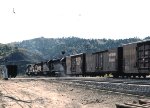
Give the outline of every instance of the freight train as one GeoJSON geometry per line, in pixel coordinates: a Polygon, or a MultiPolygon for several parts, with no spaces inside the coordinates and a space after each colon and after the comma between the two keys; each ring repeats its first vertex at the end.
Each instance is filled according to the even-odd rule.
{"type": "MultiPolygon", "coordinates": [[[[56,60],[51,60],[51,62],[46,62],[47,68],[46,73],[47,71],[46,75],[52,75],[54,76],[59,73],[60,77],[63,72],[64,75],[75,76],[103,76],[107,74],[112,74],[114,78],[115,77],[144,77],[144,78],[148,75],[150,75],[150,40],[146,40],[148,41],[144,41],[127,44],[121,46],[113,49],[106,50],[93,53],[84,53],[73,55],[67,56],[61,59],[54,61],[56,60]]],[[[31,73],[35,75],[37,72],[35,67],[36,67],[36,64],[34,64],[34,66],[30,66],[33,68],[31,69],[27,68],[27,73],[30,74],[32,74],[31,73]],[[32,70],[32,72],[31,72],[28,70],[32,70]]],[[[43,75],[45,71],[43,71],[43,64],[41,64],[40,67],[39,73],[40,71],[43,75]]]]}

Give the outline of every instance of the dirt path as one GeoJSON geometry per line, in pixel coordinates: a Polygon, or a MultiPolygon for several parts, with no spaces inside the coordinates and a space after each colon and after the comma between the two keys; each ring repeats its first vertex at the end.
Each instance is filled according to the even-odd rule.
{"type": "Polygon", "coordinates": [[[0,83],[0,96],[1,106],[0,108],[115,108],[115,103],[132,102],[130,101],[136,100],[139,98],[127,96],[114,94],[110,93],[102,92],[94,90],[88,90],[84,88],[75,87],[50,81],[34,80],[11,80],[5,81],[1,80],[0,83]]]}

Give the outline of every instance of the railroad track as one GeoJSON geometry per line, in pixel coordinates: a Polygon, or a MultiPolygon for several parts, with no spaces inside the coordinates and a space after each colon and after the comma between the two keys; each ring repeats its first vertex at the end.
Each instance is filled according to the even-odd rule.
{"type": "Polygon", "coordinates": [[[11,80],[18,80],[16,79],[23,80],[40,80],[49,81],[53,81],[66,84],[72,85],[85,87],[91,89],[107,91],[109,92],[120,93],[132,95],[143,96],[150,96],[150,84],[149,80],[145,79],[117,79],[109,78],[93,77],[59,77],[43,78],[45,77],[40,78],[36,78],[30,77],[32,78],[16,78],[11,80]]]}
{"type": "Polygon", "coordinates": [[[53,80],[57,82],[68,84],[72,85],[85,87],[91,89],[101,90],[111,92],[127,94],[131,95],[144,96],[150,96],[150,85],[149,80],[144,80],[128,79],[117,79],[103,78],[105,79],[101,78],[94,78],[96,79],[92,78],[91,79],[89,78],[53,78],[55,79],[51,79],[49,80],[53,80]]]}

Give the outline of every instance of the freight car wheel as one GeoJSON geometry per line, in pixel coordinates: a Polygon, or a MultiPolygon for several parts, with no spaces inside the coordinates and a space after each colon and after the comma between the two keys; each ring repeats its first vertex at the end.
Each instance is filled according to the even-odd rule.
{"type": "Polygon", "coordinates": [[[103,77],[104,77],[104,75],[100,75],[103,77]]]}
{"type": "Polygon", "coordinates": [[[141,78],[141,75],[138,75],[138,78],[141,78]]]}
{"type": "Polygon", "coordinates": [[[118,78],[119,76],[120,75],[113,74],[113,75],[114,78],[118,78]]]}
{"type": "Polygon", "coordinates": [[[143,75],[144,80],[146,77],[146,75],[143,75]]]}
{"type": "Polygon", "coordinates": [[[122,79],[123,78],[126,76],[122,75],[122,79]]]}
{"type": "Polygon", "coordinates": [[[134,76],[133,74],[133,78],[136,78],[135,74],[134,76]]]}

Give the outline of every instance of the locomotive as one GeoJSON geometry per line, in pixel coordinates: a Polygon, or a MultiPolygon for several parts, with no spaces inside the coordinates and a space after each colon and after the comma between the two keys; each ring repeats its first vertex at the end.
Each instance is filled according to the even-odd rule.
{"type": "Polygon", "coordinates": [[[32,64],[28,64],[26,70],[26,74],[29,76],[63,76],[64,68],[64,67],[60,61],[60,59],[55,59],[51,60],[48,61],[44,62],[43,62],[32,64]]]}
{"type": "Polygon", "coordinates": [[[47,62],[48,66],[48,73],[53,74],[55,77],[55,73],[58,72],[59,74],[64,73],[65,75],[74,76],[103,76],[106,74],[112,74],[114,78],[115,77],[133,77],[133,78],[138,76],[139,77],[145,77],[150,74],[150,40],[148,40],[144,41],[126,44],[116,48],[102,51],[97,52],[93,53],[82,53],[74,55],[67,56],[61,59],[57,60],[57,62],[52,60],[54,62],[47,62]],[[52,64],[53,66],[57,64],[57,66],[59,63],[59,66],[56,67],[58,68],[52,68],[52,64]]]}

